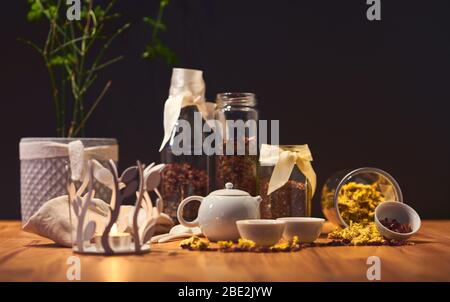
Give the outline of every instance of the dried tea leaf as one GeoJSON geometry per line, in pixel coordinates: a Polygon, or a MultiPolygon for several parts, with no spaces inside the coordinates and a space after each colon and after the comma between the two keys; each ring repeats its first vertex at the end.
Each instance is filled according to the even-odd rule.
{"type": "Polygon", "coordinates": [[[86,241],[90,240],[93,236],[95,232],[96,226],[96,225],[95,221],[89,221],[86,226],[84,230],[84,234],[83,239],[86,241]]]}

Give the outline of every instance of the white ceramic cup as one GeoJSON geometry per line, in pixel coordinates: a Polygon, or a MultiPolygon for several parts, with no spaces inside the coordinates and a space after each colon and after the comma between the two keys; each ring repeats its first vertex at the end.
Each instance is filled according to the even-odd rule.
{"type": "Polygon", "coordinates": [[[406,240],[417,232],[420,228],[421,224],[421,220],[419,216],[415,210],[409,206],[404,203],[393,201],[386,201],[381,203],[376,207],[375,212],[375,223],[378,230],[383,236],[389,239],[402,240],[406,240]],[[383,225],[380,221],[386,218],[390,220],[395,219],[400,223],[404,224],[406,223],[411,226],[412,231],[408,233],[401,233],[395,232],[389,229],[383,225]]]}
{"type": "Polygon", "coordinates": [[[235,221],[240,235],[242,239],[252,240],[258,246],[271,246],[277,243],[282,237],[283,232],[285,227],[285,222],[276,220],[266,219],[251,219],[247,220],[243,220],[235,221]]]}
{"type": "Polygon", "coordinates": [[[321,218],[305,217],[284,217],[276,219],[279,221],[284,221],[286,224],[283,234],[283,239],[288,240],[292,240],[293,236],[298,236],[299,240],[304,243],[309,243],[313,242],[320,236],[323,224],[325,219],[321,218]]]}

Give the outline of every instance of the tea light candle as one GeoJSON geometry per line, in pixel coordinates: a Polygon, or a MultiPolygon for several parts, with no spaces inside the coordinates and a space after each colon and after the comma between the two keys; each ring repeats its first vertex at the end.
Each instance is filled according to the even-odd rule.
{"type": "MultiPolygon", "coordinates": [[[[114,250],[122,250],[127,249],[130,247],[131,243],[131,237],[130,233],[118,232],[116,223],[114,223],[112,227],[108,236],[109,243],[111,248],[114,250]]],[[[95,236],[95,242],[97,249],[101,249],[103,248],[101,243],[102,237],[101,235],[97,235],[99,236],[95,236]]]]}

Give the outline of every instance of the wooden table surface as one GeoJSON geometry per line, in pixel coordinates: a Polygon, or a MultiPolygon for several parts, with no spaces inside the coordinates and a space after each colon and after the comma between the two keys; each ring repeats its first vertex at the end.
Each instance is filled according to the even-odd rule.
{"type": "Polygon", "coordinates": [[[179,249],[177,242],[153,245],[151,254],[136,256],[95,256],[73,254],[70,248],[57,247],[50,240],[21,231],[19,221],[0,221],[0,281],[66,281],[67,260],[72,254],[81,258],[81,281],[88,281],[367,281],[366,273],[369,266],[366,262],[369,256],[379,256],[381,261],[381,281],[450,281],[450,220],[446,221],[424,221],[419,233],[413,239],[416,245],[396,247],[322,247],[306,248],[298,252],[286,253],[243,253],[197,252],[179,249]]]}

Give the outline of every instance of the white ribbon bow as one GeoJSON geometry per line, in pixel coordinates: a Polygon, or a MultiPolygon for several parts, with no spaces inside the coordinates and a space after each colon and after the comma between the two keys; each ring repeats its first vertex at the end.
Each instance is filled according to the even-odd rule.
{"type": "Polygon", "coordinates": [[[172,74],[171,85],[169,93],[169,98],[166,100],[164,108],[164,137],[159,150],[160,152],[169,140],[173,130],[179,118],[182,108],[189,106],[196,106],[203,118],[203,119],[207,121],[213,117],[215,105],[216,104],[205,101],[205,84],[202,75],[202,71],[189,69],[174,68],[172,74]]]}
{"type": "Polygon", "coordinates": [[[271,176],[267,193],[268,195],[284,185],[289,179],[295,164],[299,168],[311,185],[312,192],[311,197],[314,193],[316,188],[316,174],[312,167],[311,162],[313,159],[310,151],[308,145],[291,146],[288,148],[264,144],[261,146],[260,157],[260,161],[262,165],[276,165],[271,176]]]}

